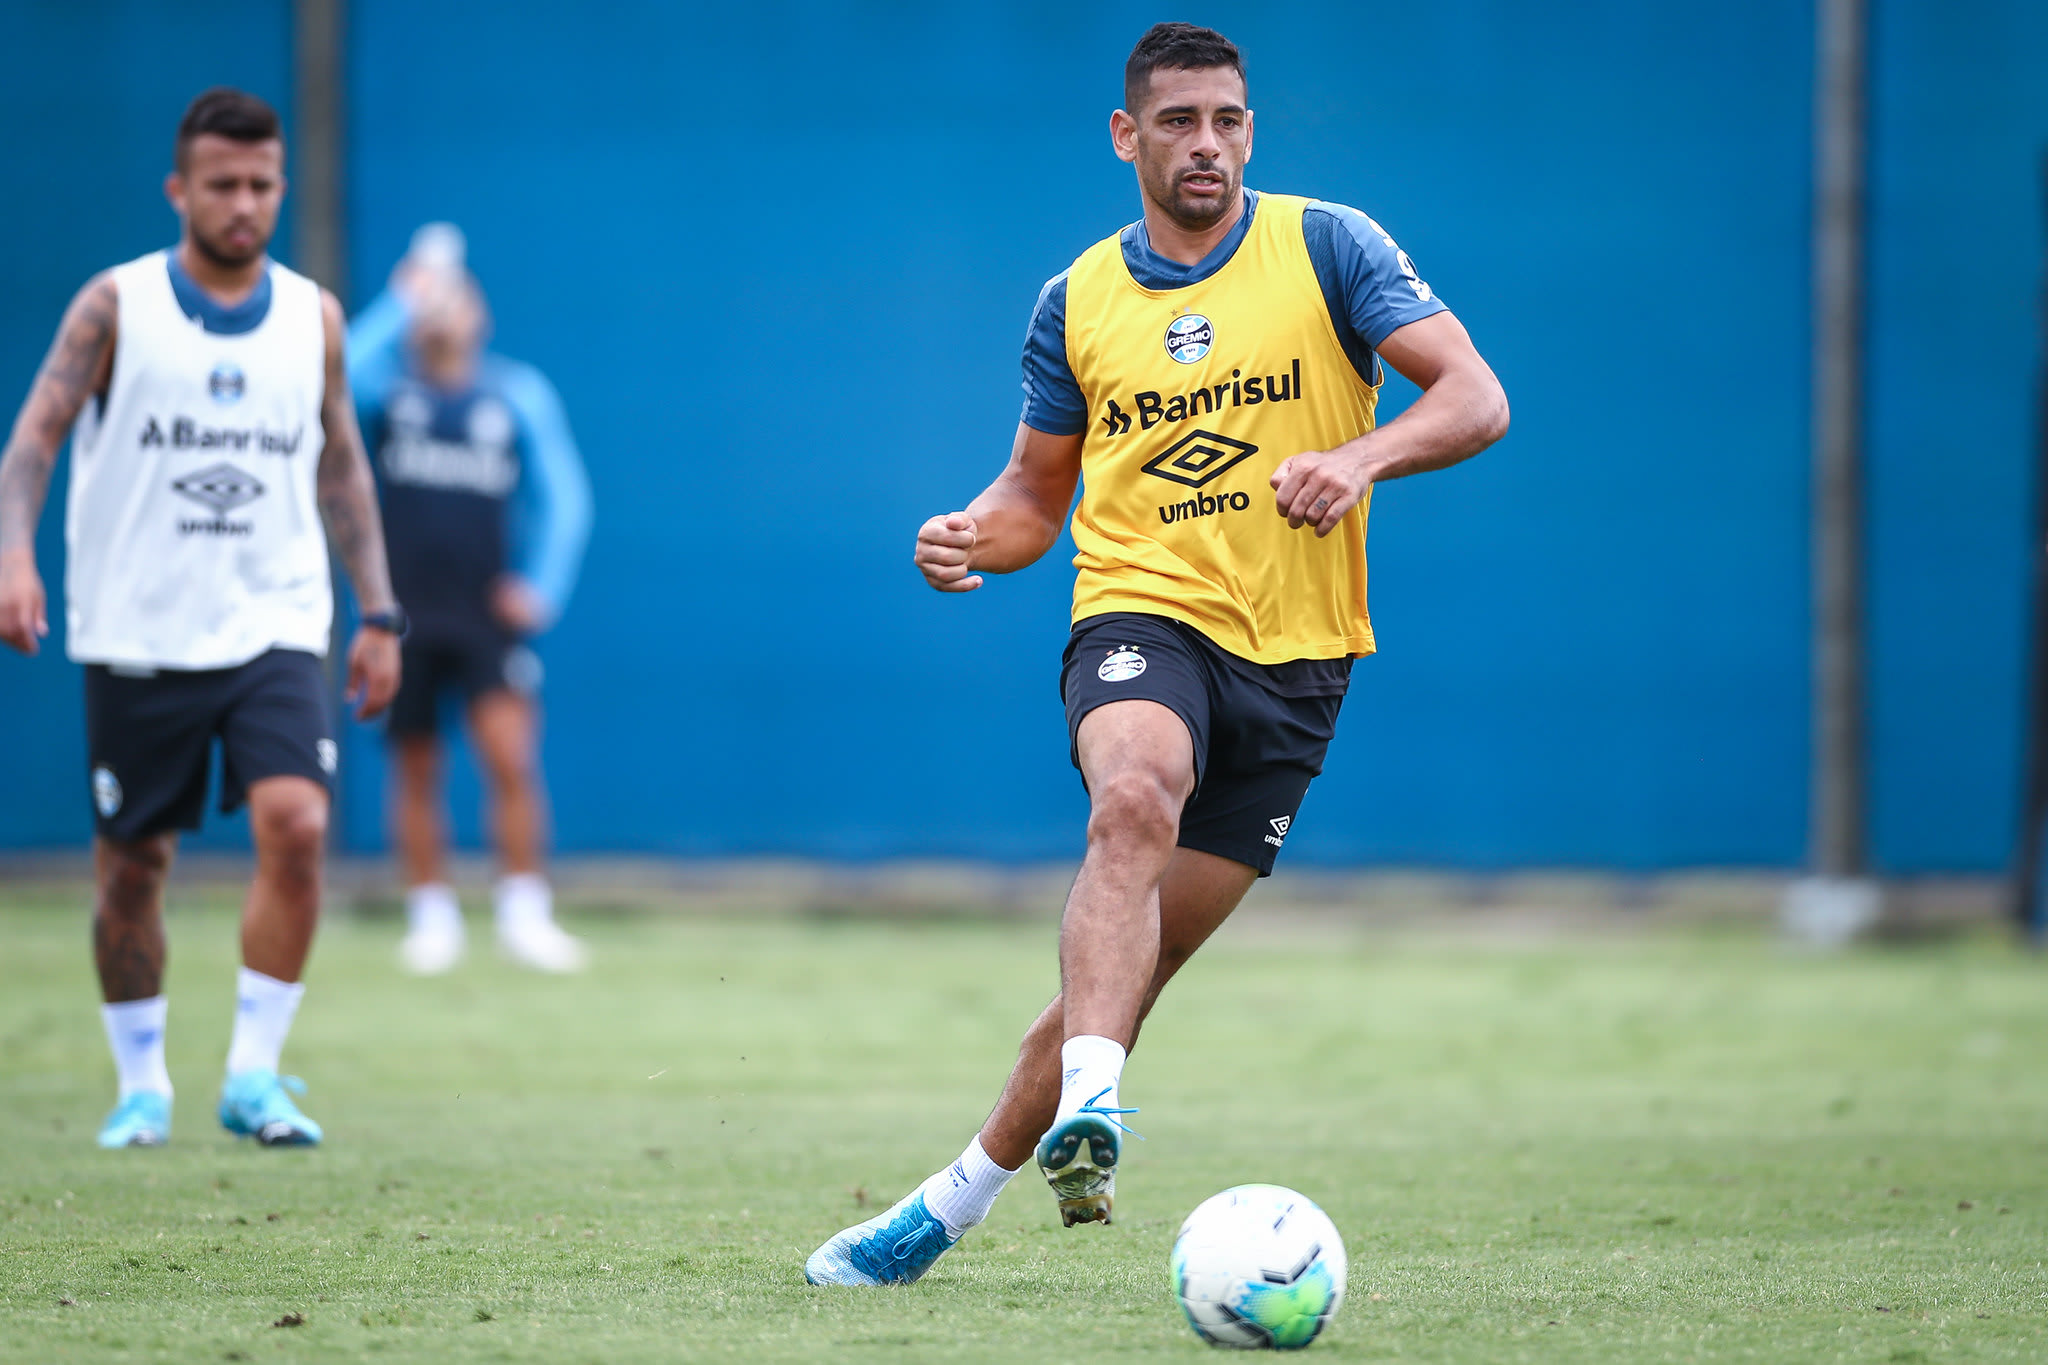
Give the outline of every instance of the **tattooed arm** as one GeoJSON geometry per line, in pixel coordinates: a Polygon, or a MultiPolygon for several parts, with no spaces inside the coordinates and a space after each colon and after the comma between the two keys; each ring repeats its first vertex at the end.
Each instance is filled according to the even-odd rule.
{"type": "Polygon", "coordinates": [[[110,380],[118,313],[116,289],[110,274],[102,273],[86,284],[71,302],[0,459],[0,641],[30,656],[38,652],[38,640],[48,634],[45,591],[34,562],[35,533],[56,458],[88,396],[104,396],[110,380]]]}
{"type": "MultiPolygon", "coordinates": [[[[391,586],[375,486],[361,436],[348,383],[345,359],[346,327],[340,305],[331,293],[321,292],[326,351],[324,392],[321,412],[325,443],[317,473],[318,501],[331,548],[349,576],[365,614],[390,611],[396,604],[391,586]]],[[[366,627],[358,630],[348,650],[347,697],[359,701],[357,717],[365,720],[386,709],[400,681],[398,639],[388,631],[366,627]]]]}

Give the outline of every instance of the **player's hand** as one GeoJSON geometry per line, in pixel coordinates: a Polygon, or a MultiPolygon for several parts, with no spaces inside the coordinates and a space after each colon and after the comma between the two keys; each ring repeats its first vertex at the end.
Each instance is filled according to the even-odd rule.
{"type": "Polygon", "coordinates": [[[913,561],[933,589],[944,592],[966,592],[982,586],[982,577],[969,571],[969,560],[979,532],[976,523],[965,511],[930,518],[919,530],[913,561]]]}
{"type": "Polygon", "coordinates": [[[537,634],[547,626],[549,613],[546,603],[528,581],[518,575],[506,574],[496,579],[491,586],[489,608],[494,619],[508,631],[523,638],[537,634]]]}
{"type": "Polygon", "coordinates": [[[1269,480],[1275,491],[1277,511],[1294,528],[1310,525],[1318,537],[1326,536],[1365,495],[1373,482],[1362,456],[1341,448],[1332,450],[1300,453],[1283,460],[1269,480]]]}
{"type": "Polygon", "coordinates": [[[45,591],[31,554],[13,552],[0,559],[0,641],[29,656],[39,653],[39,640],[49,635],[45,591]]]}
{"type": "Polygon", "coordinates": [[[358,628],[348,651],[345,701],[357,703],[355,715],[358,720],[368,720],[383,712],[390,704],[399,686],[401,669],[399,638],[388,631],[371,628],[358,628]]]}

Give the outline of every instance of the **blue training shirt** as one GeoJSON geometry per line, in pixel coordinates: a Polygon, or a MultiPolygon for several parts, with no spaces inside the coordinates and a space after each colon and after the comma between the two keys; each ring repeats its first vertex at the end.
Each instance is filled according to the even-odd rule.
{"type": "Polygon", "coordinates": [[[387,290],[350,325],[347,353],[348,374],[378,483],[394,591],[424,636],[496,629],[488,608],[490,585],[508,570],[526,580],[542,600],[550,622],[558,618],[574,587],[591,521],[591,500],[587,476],[556,391],[535,368],[490,352],[481,357],[472,383],[462,391],[437,390],[413,370],[403,342],[411,318],[402,299],[387,290]]]}
{"type": "MultiPolygon", "coordinates": [[[[1346,206],[1316,200],[1305,209],[1303,223],[1305,243],[1338,338],[1361,377],[1376,385],[1381,377],[1376,348],[1398,327],[1449,310],[1419,277],[1411,260],[1368,215],[1346,206]]],[[[1067,358],[1065,338],[1066,272],[1044,285],[1034,309],[1023,354],[1024,424],[1052,435],[1078,435],[1087,429],[1087,406],[1067,358]]],[[[1245,211],[1228,235],[1199,262],[1186,266],[1154,251],[1142,218],[1120,234],[1124,260],[1138,284],[1155,290],[1184,287],[1208,278],[1230,260],[1244,239],[1258,207],[1258,193],[1247,189],[1245,211]]]]}

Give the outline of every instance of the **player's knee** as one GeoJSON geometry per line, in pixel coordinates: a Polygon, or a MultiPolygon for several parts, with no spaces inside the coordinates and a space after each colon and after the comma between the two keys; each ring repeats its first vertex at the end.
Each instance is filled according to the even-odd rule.
{"type": "Polygon", "coordinates": [[[259,852],[301,874],[317,868],[323,851],[328,819],[327,801],[321,795],[307,795],[267,802],[252,823],[259,852]]]}
{"type": "Polygon", "coordinates": [[[1181,801],[1157,775],[1145,769],[1131,769],[1105,777],[1093,785],[1088,834],[1091,843],[1124,842],[1169,848],[1177,838],[1181,801]]]}
{"type": "Polygon", "coordinates": [[[106,842],[101,864],[102,912],[124,916],[151,913],[156,905],[171,862],[171,852],[168,840],[159,838],[127,843],[106,842]]]}

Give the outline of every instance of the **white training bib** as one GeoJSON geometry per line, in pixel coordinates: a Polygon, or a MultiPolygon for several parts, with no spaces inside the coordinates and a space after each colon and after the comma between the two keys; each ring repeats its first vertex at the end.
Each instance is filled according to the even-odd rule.
{"type": "Polygon", "coordinates": [[[172,288],[166,251],[114,268],[119,325],[110,389],[104,405],[89,400],[74,429],[66,526],[68,655],[78,662],[175,669],[235,667],[276,646],[325,655],[333,613],[328,553],[316,498],[316,472],[325,442],[320,416],[325,380],[325,342],[318,285],[273,262],[268,268],[273,293],[267,313],[255,329],[234,335],[212,333],[182,311],[172,288]]]}

